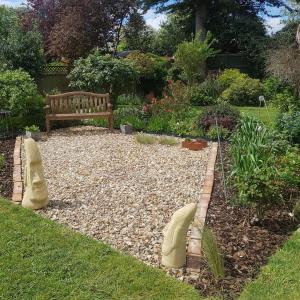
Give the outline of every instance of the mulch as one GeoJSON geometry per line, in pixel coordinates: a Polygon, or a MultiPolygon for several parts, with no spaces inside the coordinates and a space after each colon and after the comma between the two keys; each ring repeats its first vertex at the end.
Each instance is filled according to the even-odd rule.
{"type": "Polygon", "coordinates": [[[0,140],[0,153],[5,155],[5,162],[3,167],[1,168],[0,169],[0,196],[6,197],[9,198],[12,196],[13,186],[13,154],[15,142],[14,138],[9,140],[0,140]]]}
{"type": "MultiPolygon", "coordinates": [[[[225,263],[225,279],[214,279],[204,258],[201,263],[201,273],[199,278],[195,285],[203,296],[222,296],[223,299],[235,299],[240,294],[247,282],[253,280],[259,273],[262,266],[266,264],[269,257],[287,240],[290,235],[296,228],[296,224],[289,215],[292,209],[292,202],[275,208],[267,213],[260,222],[254,219],[255,211],[253,208],[234,206],[230,200],[234,196],[234,192],[229,190],[227,193],[227,202],[224,196],[224,190],[222,181],[220,158],[218,156],[218,166],[215,172],[215,180],[213,192],[207,217],[207,225],[215,234],[221,251],[224,257],[225,263]]],[[[222,148],[225,155],[225,175],[229,169],[228,149],[228,145],[223,144],[222,148]]]]}

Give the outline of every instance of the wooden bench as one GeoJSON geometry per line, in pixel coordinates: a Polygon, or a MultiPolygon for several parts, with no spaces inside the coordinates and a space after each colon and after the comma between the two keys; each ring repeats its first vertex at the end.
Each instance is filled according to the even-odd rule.
{"type": "Polygon", "coordinates": [[[113,112],[109,94],[98,94],[86,92],[71,92],[67,93],[53,95],[46,95],[46,104],[45,108],[46,116],[46,129],[48,134],[50,131],[50,121],[61,120],[69,120],[107,118],[109,123],[109,129],[112,130],[113,126],[113,112]]]}

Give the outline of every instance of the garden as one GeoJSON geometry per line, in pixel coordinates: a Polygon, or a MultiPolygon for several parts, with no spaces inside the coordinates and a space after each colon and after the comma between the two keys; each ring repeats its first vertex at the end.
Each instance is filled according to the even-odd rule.
{"type": "Polygon", "coordinates": [[[95,299],[294,299],[300,298],[300,63],[300,4],[296,1],[250,1],[246,5],[243,1],[194,4],[189,1],[109,1],[101,3],[90,1],[43,1],[29,0],[19,8],[0,5],[0,227],[0,273],[5,278],[0,284],[1,295],[6,299],[58,299],[62,298],[95,299]],[[193,204],[197,206],[190,222],[174,230],[173,240],[184,245],[185,264],[171,266],[164,263],[168,234],[181,210],[193,204]],[[267,33],[262,15],[268,16],[270,7],[281,7],[282,29],[272,34],[267,33]],[[154,9],[167,18],[157,30],[146,23],[144,14],[154,9]],[[43,183],[47,194],[45,204],[33,211],[24,204],[32,196],[32,203],[42,203],[43,183]],[[40,83],[46,78],[51,81],[51,89],[40,83]],[[230,61],[238,56],[240,61],[230,61]]]}

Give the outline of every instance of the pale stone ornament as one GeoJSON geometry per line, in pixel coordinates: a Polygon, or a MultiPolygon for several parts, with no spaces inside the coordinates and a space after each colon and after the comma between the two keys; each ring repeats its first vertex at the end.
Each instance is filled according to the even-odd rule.
{"type": "Polygon", "coordinates": [[[35,209],[33,210],[40,209],[47,206],[48,202],[48,191],[46,181],[44,177],[44,173],[40,151],[37,144],[33,139],[29,138],[24,140],[25,149],[26,161],[24,177],[25,179],[25,191],[24,196],[22,202],[22,206],[26,208],[35,209]]]}
{"type": "Polygon", "coordinates": [[[176,211],[173,215],[170,222],[168,223],[163,232],[164,236],[164,239],[162,247],[162,265],[173,268],[179,268],[183,267],[186,263],[186,239],[188,228],[194,217],[197,209],[197,204],[191,203],[176,211]]]}

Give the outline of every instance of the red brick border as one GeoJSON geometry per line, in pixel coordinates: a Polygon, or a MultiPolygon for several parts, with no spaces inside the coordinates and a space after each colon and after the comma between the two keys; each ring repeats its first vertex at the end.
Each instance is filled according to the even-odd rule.
{"type": "Polygon", "coordinates": [[[200,270],[200,257],[202,256],[201,245],[201,229],[205,224],[207,212],[208,209],[214,182],[214,172],[218,149],[218,144],[213,142],[212,147],[209,155],[208,162],[205,179],[201,190],[201,194],[196,213],[194,220],[193,226],[191,230],[187,253],[187,267],[189,271],[198,273],[200,270]]]}
{"type": "Polygon", "coordinates": [[[20,203],[22,201],[23,193],[22,171],[21,151],[22,137],[17,137],[16,139],[13,157],[13,165],[14,163],[13,170],[13,190],[12,201],[16,203],[20,203]]]}

